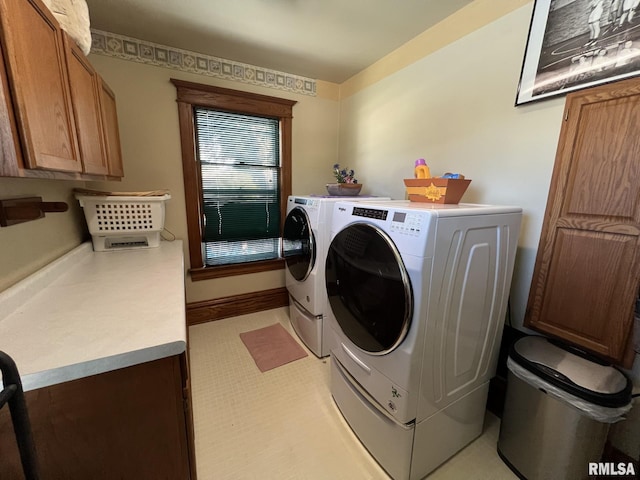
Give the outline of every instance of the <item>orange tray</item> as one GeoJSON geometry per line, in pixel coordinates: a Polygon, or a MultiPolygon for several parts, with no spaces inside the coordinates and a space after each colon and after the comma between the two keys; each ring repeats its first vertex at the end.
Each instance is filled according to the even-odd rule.
{"type": "Polygon", "coordinates": [[[427,179],[404,179],[404,181],[410,201],[443,204],[457,204],[465,193],[471,181],[470,179],[452,179],[432,177],[427,179]]]}

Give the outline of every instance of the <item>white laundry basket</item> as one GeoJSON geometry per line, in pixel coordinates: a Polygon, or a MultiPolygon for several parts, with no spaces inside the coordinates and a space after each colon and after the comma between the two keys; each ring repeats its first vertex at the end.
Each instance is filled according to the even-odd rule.
{"type": "Polygon", "coordinates": [[[165,208],[165,202],[172,197],[168,194],[153,196],[102,196],[77,194],[75,195],[83,209],[95,251],[103,251],[121,249],[158,247],[160,242],[160,234],[164,228],[165,208]]]}

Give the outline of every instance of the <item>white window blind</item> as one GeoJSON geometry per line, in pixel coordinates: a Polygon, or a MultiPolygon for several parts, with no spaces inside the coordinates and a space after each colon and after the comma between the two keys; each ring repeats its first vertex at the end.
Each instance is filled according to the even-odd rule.
{"type": "Polygon", "coordinates": [[[222,265],[278,258],[280,249],[280,134],[279,119],[232,113],[199,107],[195,107],[196,152],[201,171],[203,210],[205,221],[203,232],[203,247],[205,265],[222,265]]]}

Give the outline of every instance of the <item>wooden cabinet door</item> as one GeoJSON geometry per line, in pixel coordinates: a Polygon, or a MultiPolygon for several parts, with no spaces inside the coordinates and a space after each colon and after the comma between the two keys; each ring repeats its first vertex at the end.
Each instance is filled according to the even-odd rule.
{"type": "Polygon", "coordinates": [[[82,169],[77,141],[69,88],[62,35],[57,22],[53,16],[39,0],[0,0],[0,15],[2,42],[12,91],[15,102],[16,112],[26,163],[29,168],[49,169],[78,172],[82,169]]]}
{"type": "Polygon", "coordinates": [[[102,118],[109,168],[109,175],[120,177],[124,176],[123,165],[120,142],[118,121],[117,116],[115,95],[102,78],[100,81],[100,94],[102,118]]]}
{"type": "MultiPolygon", "coordinates": [[[[180,356],[173,356],[26,392],[25,396],[41,479],[57,480],[110,480],[119,479],[152,480],[165,479],[187,480],[196,478],[195,465],[190,464],[190,451],[182,387],[180,356]]],[[[8,407],[0,410],[0,479],[5,480],[24,480],[8,407]]]]}
{"type": "Polygon", "coordinates": [[[72,103],[75,118],[82,164],[84,173],[107,175],[109,171],[101,117],[99,93],[100,83],[98,75],[76,43],[64,32],[64,37],[72,103]]]}
{"type": "Polygon", "coordinates": [[[632,79],[590,89],[568,95],[551,185],[526,313],[525,326],[574,343],[618,363],[623,361],[631,328],[640,275],[639,247],[640,225],[640,80],[632,79]]]}

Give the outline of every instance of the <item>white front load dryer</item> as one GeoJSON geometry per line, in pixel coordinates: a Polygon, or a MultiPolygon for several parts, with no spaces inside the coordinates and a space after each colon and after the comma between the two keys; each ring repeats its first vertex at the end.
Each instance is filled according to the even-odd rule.
{"type": "Polygon", "coordinates": [[[332,335],[331,393],[337,406],[349,425],[372,455],[395,480],[423,478],[481,433],[490,378],[495,372],[521,220],[521,208],[465,204],[443,205],[400,201],[376,202],[363,203],[341,202],[335,206],[326,263],[325,280],[329,306],[326,315],[332,335]]]}
{"type": "MultiPolygon", "coordinates": [[[[329,239],[333,207],[336,202],[346,199],[346,197],[310,195],[308,196],[288,196],[287,215],[284,223],[282,252],[286,264],[285,275],[290,304],[289,312],[293,329],[308,348],[318,357],[326,357],[330,352],[324,318],[327,301],[324,278],[324,265],[329,239]]],[[[383,198],[362,195],[352,200],[357,202],[383,198]]]]}

